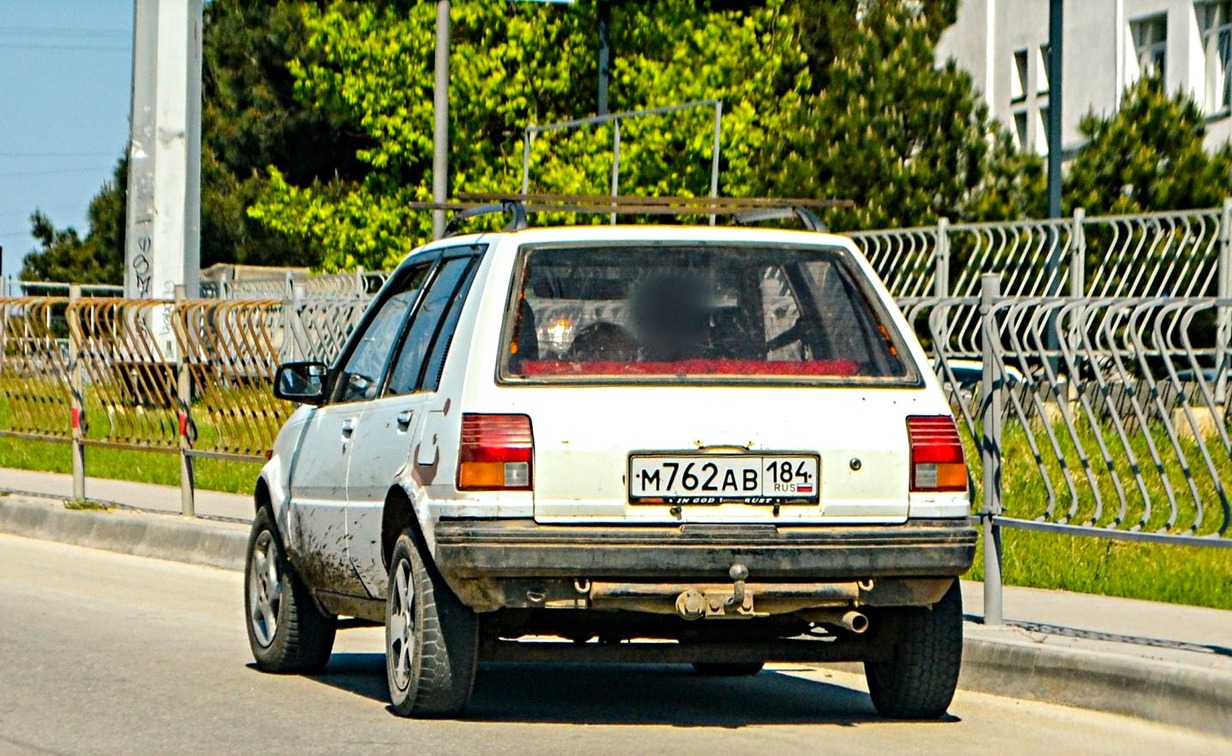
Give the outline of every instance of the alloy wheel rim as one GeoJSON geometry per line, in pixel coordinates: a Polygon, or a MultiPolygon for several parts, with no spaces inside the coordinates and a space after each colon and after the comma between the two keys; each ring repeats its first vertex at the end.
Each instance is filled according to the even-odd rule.
{"type": "Polygon", "coordinates": [[[278,629],[278,616],[281,602],[282,584],[280,571],[278,547],[269,530],[265,530],[259,534],[254,545],[248,576],[250,623],[257,643],[262,647],[269,647],[273,642],[278,629]]]}
{"type": "Polygon", "coordinates": [[[397,690],[404,691],[409,688],[411,678],[415,630],[412,612],[414,601],[414,588],[411,580],[409,563],[405,560],[400,560],[397,564],[394,573],[394,585],[391,594],[388,624],[388,643],[387,656],[391,680],[397,690]]]}

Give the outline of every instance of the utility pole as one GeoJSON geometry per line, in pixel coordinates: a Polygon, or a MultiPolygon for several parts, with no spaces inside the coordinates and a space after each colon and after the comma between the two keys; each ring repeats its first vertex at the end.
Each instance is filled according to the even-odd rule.
{"type": "Polygon", "coordinates": [[[609,89],[611,73],[611,0],[599,0],[597,7],[598,19],[599,48],[598,59],[598,100],[597,111],[598,115],[606,115],[609,110],[609,89]]]}
{"type": "MultiPolygon", "coordinates": [[[[448,101],[450,28],[450,0],[438,0],[437,7],[435,53],[434,114],[433,195],[433,202],[440,204],[448,201],[449,106],[448,101]]],[[[446,220],[445,210],[437,209],[433,211],[433,238],[438,239],[444,235],[446,220]]]]}
{"type": "Polygon", "coordinates": [[[1063,0],[1050,0],[1048,68],[1049,75],[1048,116],[1048,167],[1047,174],[1048,212],[1050,218],[1059,218],[1061,214],[1062,119],[1063,59],[1063,0]]]}
{"type": "MultiPolygon", "coordinates": [[[[1049,219],[1060,219],[1062,210],[1062,132],[1063,68],[1063,0],[1050,0],[1049,15],[1048,84],[1048,121],[1047,126],[1048,142],[1047,177],[1048,214],[1049,219]]],[[[1060,295],[1060,275],[1061,235],[1055,228],[1050,231],[1047,263],[1047,289],[1044,293],[1049,296],[1060,295]]],[[[1050,335],[1050,346],[1054,346],[1054,336],[1050,335]]]]}
{"type": "MultiPolygon", "coordinates": [[[[200,249],[200,166],[201,130],[202,0],[134,0],[134,26],[125,257],[125,296],[172,300],[176,285],[183,285],[194,297],[199,287],[200,249]]],[[[174,343],[168,318],[156,318],[152,331],[165,355],[173,354],[174,343]]]]}

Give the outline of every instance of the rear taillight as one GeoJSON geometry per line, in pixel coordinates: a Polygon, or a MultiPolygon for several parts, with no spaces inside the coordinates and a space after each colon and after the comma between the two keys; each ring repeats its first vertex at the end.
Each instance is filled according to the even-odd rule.
{"type": "Polygon", "coordinates": [[[968,483],[963,447],[954,419],[948,416],[911,416],[906,418],[911,452],[911,490],[924,492],[967,491],[968,483]]]}
{"type": "Polygon", "coordinates": [[[464,414],[462,420],[457,485],[460,490],[532,490],[531,474],[533,459],[533,438],[530,417],[523,415],[498,415],[464,414]]]}

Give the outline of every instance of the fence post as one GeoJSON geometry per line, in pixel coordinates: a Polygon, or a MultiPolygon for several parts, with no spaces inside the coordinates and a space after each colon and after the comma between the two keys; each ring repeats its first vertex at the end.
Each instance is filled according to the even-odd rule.
{"type": "Polygon", "coordinates": [[[302,301],[306,296],[306,289],[303,283],[292,287],[290,297],[283,303],[283,343],[280,353],[280,360],[286,362],[304,359],[306,353],[301,347],[301,338],[306,342],[301,313],[302,307],[302,301]]]}
{"type": "Polygon", "coordinates": [[[981,320],[982,380],[983,408],[980,450],[983,473],[983,494],[980,515],[984,539],[984,621],[986,625],[1001,625],[1003,621],[1001,570],[1001,534],[994,518],[1001,514],[1001,475],[1002,407],[1001,392],[1004,381],[1000,354],[996,348],[999,338],[993,307],[1000,295],[1000,277],[996,274],[982,274],[981,282],[980,316],[981,320]]]}
{"type": "MultiPolygon", "coordinates": [[[[1217,298],[1221,301],[1232,297],[1232,198],[1224,198],[1220,220],[1220,243],[1217,276],[1217,298]]],[[[1222,410],[1227,388],[1228,355],[1227,345],[1232,334],[1232,313],[1227,305],[1219,304],[1217,309],[1216,370],[1216,395],[1222,410]]]]}
{"type": "MultiPolygon", "coordinates": [[[[192,391],[187,339],[178,351],[176,374],[177,384],[180,472],[181,502],[181,514],[186,517],[195,517],[195,489],[194,464],[190,432],[192,391]]],[[[181,317],[186,295],[185,285],[176,285],[174,291],[174,317],[181,317]]],[[[186,325],[184,333],[189,333],[186,325]]]]}
{"type": "MultiPolygon", "coordinates": [[[[619,195],[620,156],[621,146],[621,121],[617,117],[613,122],[613,157],[612,170],[610,184],[610,196],[614,198],[619,195]]],[[[613,212],[610,216],[610,224],[615,225],[618,221],[617,213],[613,212]]]]}
{"type": "MultiPolygon", "coordinates": [[[[84,383],[81,359],[81,346],[73,337],[73,333],[82,329],[75,329],[69,326],[69,372],[72,433],[72,463],[73,497],[74,501],[83,501],[86,495],[85,486],[85,441],[86,421],[84,399],[84,383]]],[[[74,306],[82,296],[81,286],[74,284],[69,287],[69,307],[66,312],[66,325],[71,318],[79,317],[74,306]]]]}
{"type": "Polygon", "coordinates": [[[936,254],[934,258],[934,295],[940,297],[949,296],[949,273],[950,251],[949,226],[948,218],[940,217],[937,224],[937,241],[936,254]]]}
{"type": "Polygon", "coordinates": [[[1085,235],[1084,230],[1085,208],[1074,208],[1071,233],[1071,258],[1070,267],[1071,289],[1070,294],[1074,297],[1083,297],[1085,292],[1085,235]]]}

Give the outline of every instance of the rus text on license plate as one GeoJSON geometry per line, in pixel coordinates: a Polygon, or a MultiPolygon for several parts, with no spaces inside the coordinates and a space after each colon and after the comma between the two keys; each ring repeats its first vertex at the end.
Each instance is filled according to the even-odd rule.
{"type": "Polygon", "coordinates": [[[819,458],[814,455],[680,455],[630,455],[628,483],[630,502],[637,503],[706,504],[738,503],[755,504],[813,503],[819,502],[819,458]]]}

